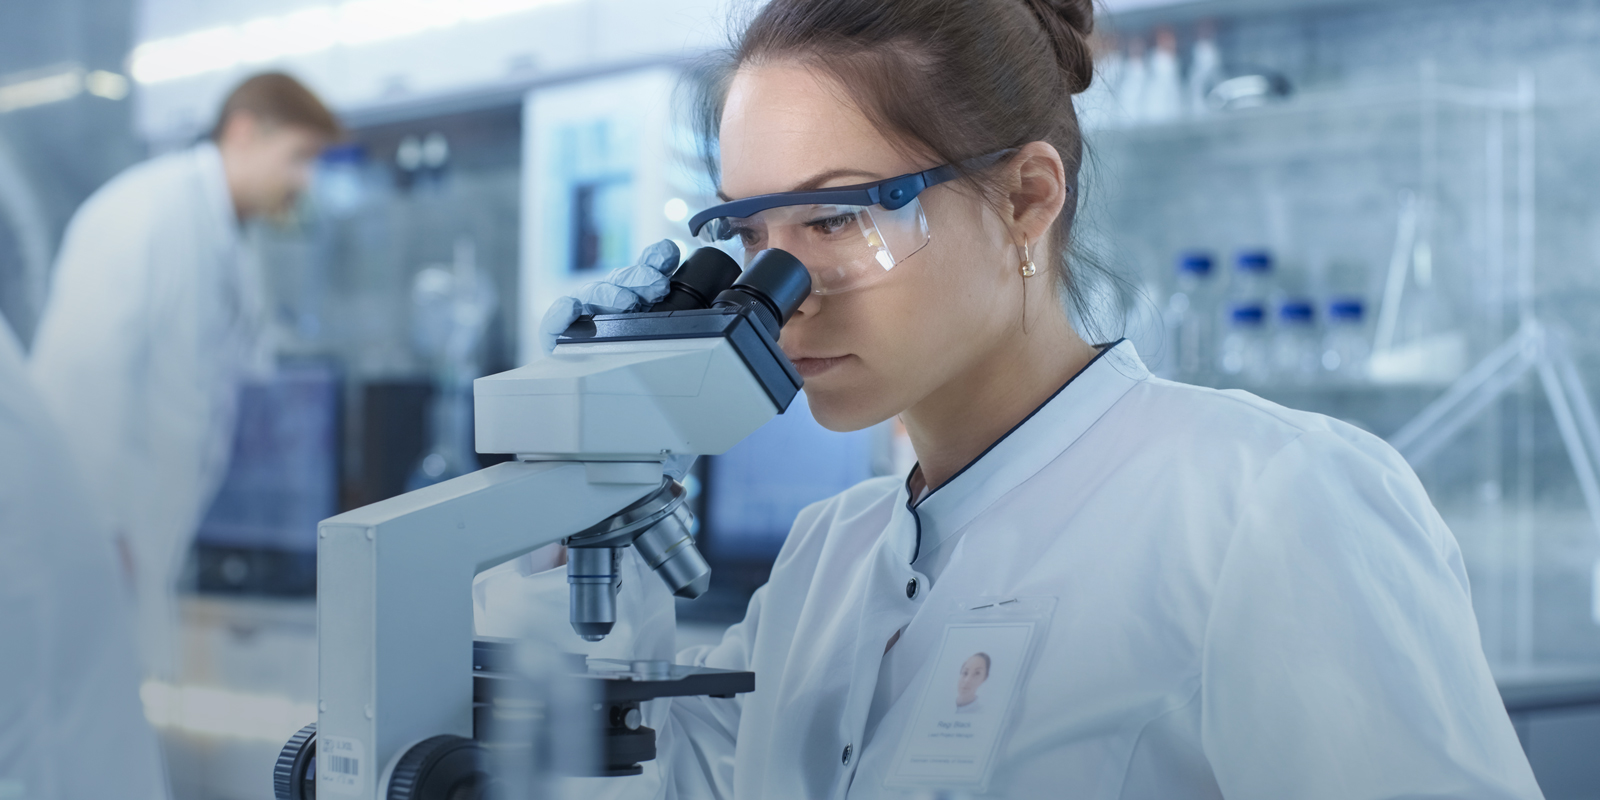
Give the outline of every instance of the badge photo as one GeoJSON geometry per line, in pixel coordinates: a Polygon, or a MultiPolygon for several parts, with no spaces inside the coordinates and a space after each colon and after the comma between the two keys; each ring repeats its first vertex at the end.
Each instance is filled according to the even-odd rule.
{"type": "Polygon", "coordinates": [[[886,783],[891,787],[919,787],[934,786],[982,790],[987,785],[1000,744],[1028,671],[1036,633],[1048,620],[1055,598],[1013,598],[1004,600],[984,599],[969,603],[947,623],[939,650],[925,678],[912,722],[906,731],[886,783]]]}

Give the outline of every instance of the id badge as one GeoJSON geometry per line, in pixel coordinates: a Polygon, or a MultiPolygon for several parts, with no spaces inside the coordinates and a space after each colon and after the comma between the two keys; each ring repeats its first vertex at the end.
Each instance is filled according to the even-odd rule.
{"type": "Polygon", "coordinates": [[[941,642],[888,775],[885,786],[892,788],[942,787],[981,792],[986,789],[1005,734],[1032,666],[1031,661],[1053,612],[1055,597],[1023,597],[1019,598],[980,598],[963,604],[946,625],[941,642]]]}

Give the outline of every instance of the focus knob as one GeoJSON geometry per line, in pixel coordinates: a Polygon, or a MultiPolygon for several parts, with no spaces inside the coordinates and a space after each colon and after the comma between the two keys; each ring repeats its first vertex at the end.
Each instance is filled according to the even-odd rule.
{"type": "Polygon", "coordinates": [[[316,722],[304,727],[293,736],[280,752],[274,768],[274,792],[276,800],[315,800],[315,772],[316,722]]]}
{"type": "Polygon", "coordinates": [[[489,796],[491,783],[482,748],[475,740],[453,735],[438,735],[420,742],[407,751],[396,764],[389,781],[386,800],[480,800],[489,796]]]}

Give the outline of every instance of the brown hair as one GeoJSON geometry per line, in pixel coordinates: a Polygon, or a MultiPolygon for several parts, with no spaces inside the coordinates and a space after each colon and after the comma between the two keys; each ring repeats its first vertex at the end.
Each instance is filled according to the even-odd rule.
{"type": "Polygon", "coordinates": [[[302,127],[332,139],[343,138],[343,129],[335,116],[311,90],[290,75],[280,72],[266,72],[247,78],[232,91],[224,102],[210,135],[213,140],[219,139],[228,120],[237,112],[247,112],[263,120],[279,124],[302,127]]]}
{"type": "MultiPolygon", "coordinates": [[[[718,174],[717,137],[729,82],[742,64],[795,59],[833,78],[876,127],[915,155],[958,166],[964,160],[1039,140],[1053,145],[1062,157],[1071,193],[1054,227],[1050,250],[1041,261],[1055,265],[1063,296],[1081,320],[1089,321],[1095,313],[1067,263],[1084,145],[1070,96],[1088,89],[1093,75],[1093,54],[1088,40],[1093,27],[1093,0],[772,0],[751,20],[732,47],[703,63],[697,72],[696,124],[706,165],[715,180],[718,174]]],[[[991,170],[962,176],[995,201],[997,188],[991,170]]]]}

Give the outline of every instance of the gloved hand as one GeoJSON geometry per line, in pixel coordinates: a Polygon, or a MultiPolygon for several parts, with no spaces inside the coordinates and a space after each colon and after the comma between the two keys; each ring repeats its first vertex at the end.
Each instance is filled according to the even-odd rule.
{"type": "Polygon", "coordinates": [[[579,289],[576,297],[562,297],[555,302],[542,318],[540,328],[540,345],[545,354],[550,354],[556,345],[557,337],[582,315],[628,313],[660,300],[669,292],[669,277],[677,268],[681,257],[677,246],[670,240],[662,240],[648,247],[635,265],[616,269],[601,280],[586,285],[579,289]]]}
{"type": "MultiPolygon", "coordinates": [[[[615,269],[603,279],[586,285],[579,289],[576,297],[562,297],[556,301],[540,321],[540,343],[544,354],[549,355],[556,345],[557,337],[582,315],[628,313],[660,300],[670,292],[669,277],[678,267],[681,256],[677,246],[670,240],[662,240],[646,248],[636,265],[615,269]]],[[[697,457],[693,455],[674,455],[665,460],[665,473],[680,481],[686,475],[697,457]]]]}

